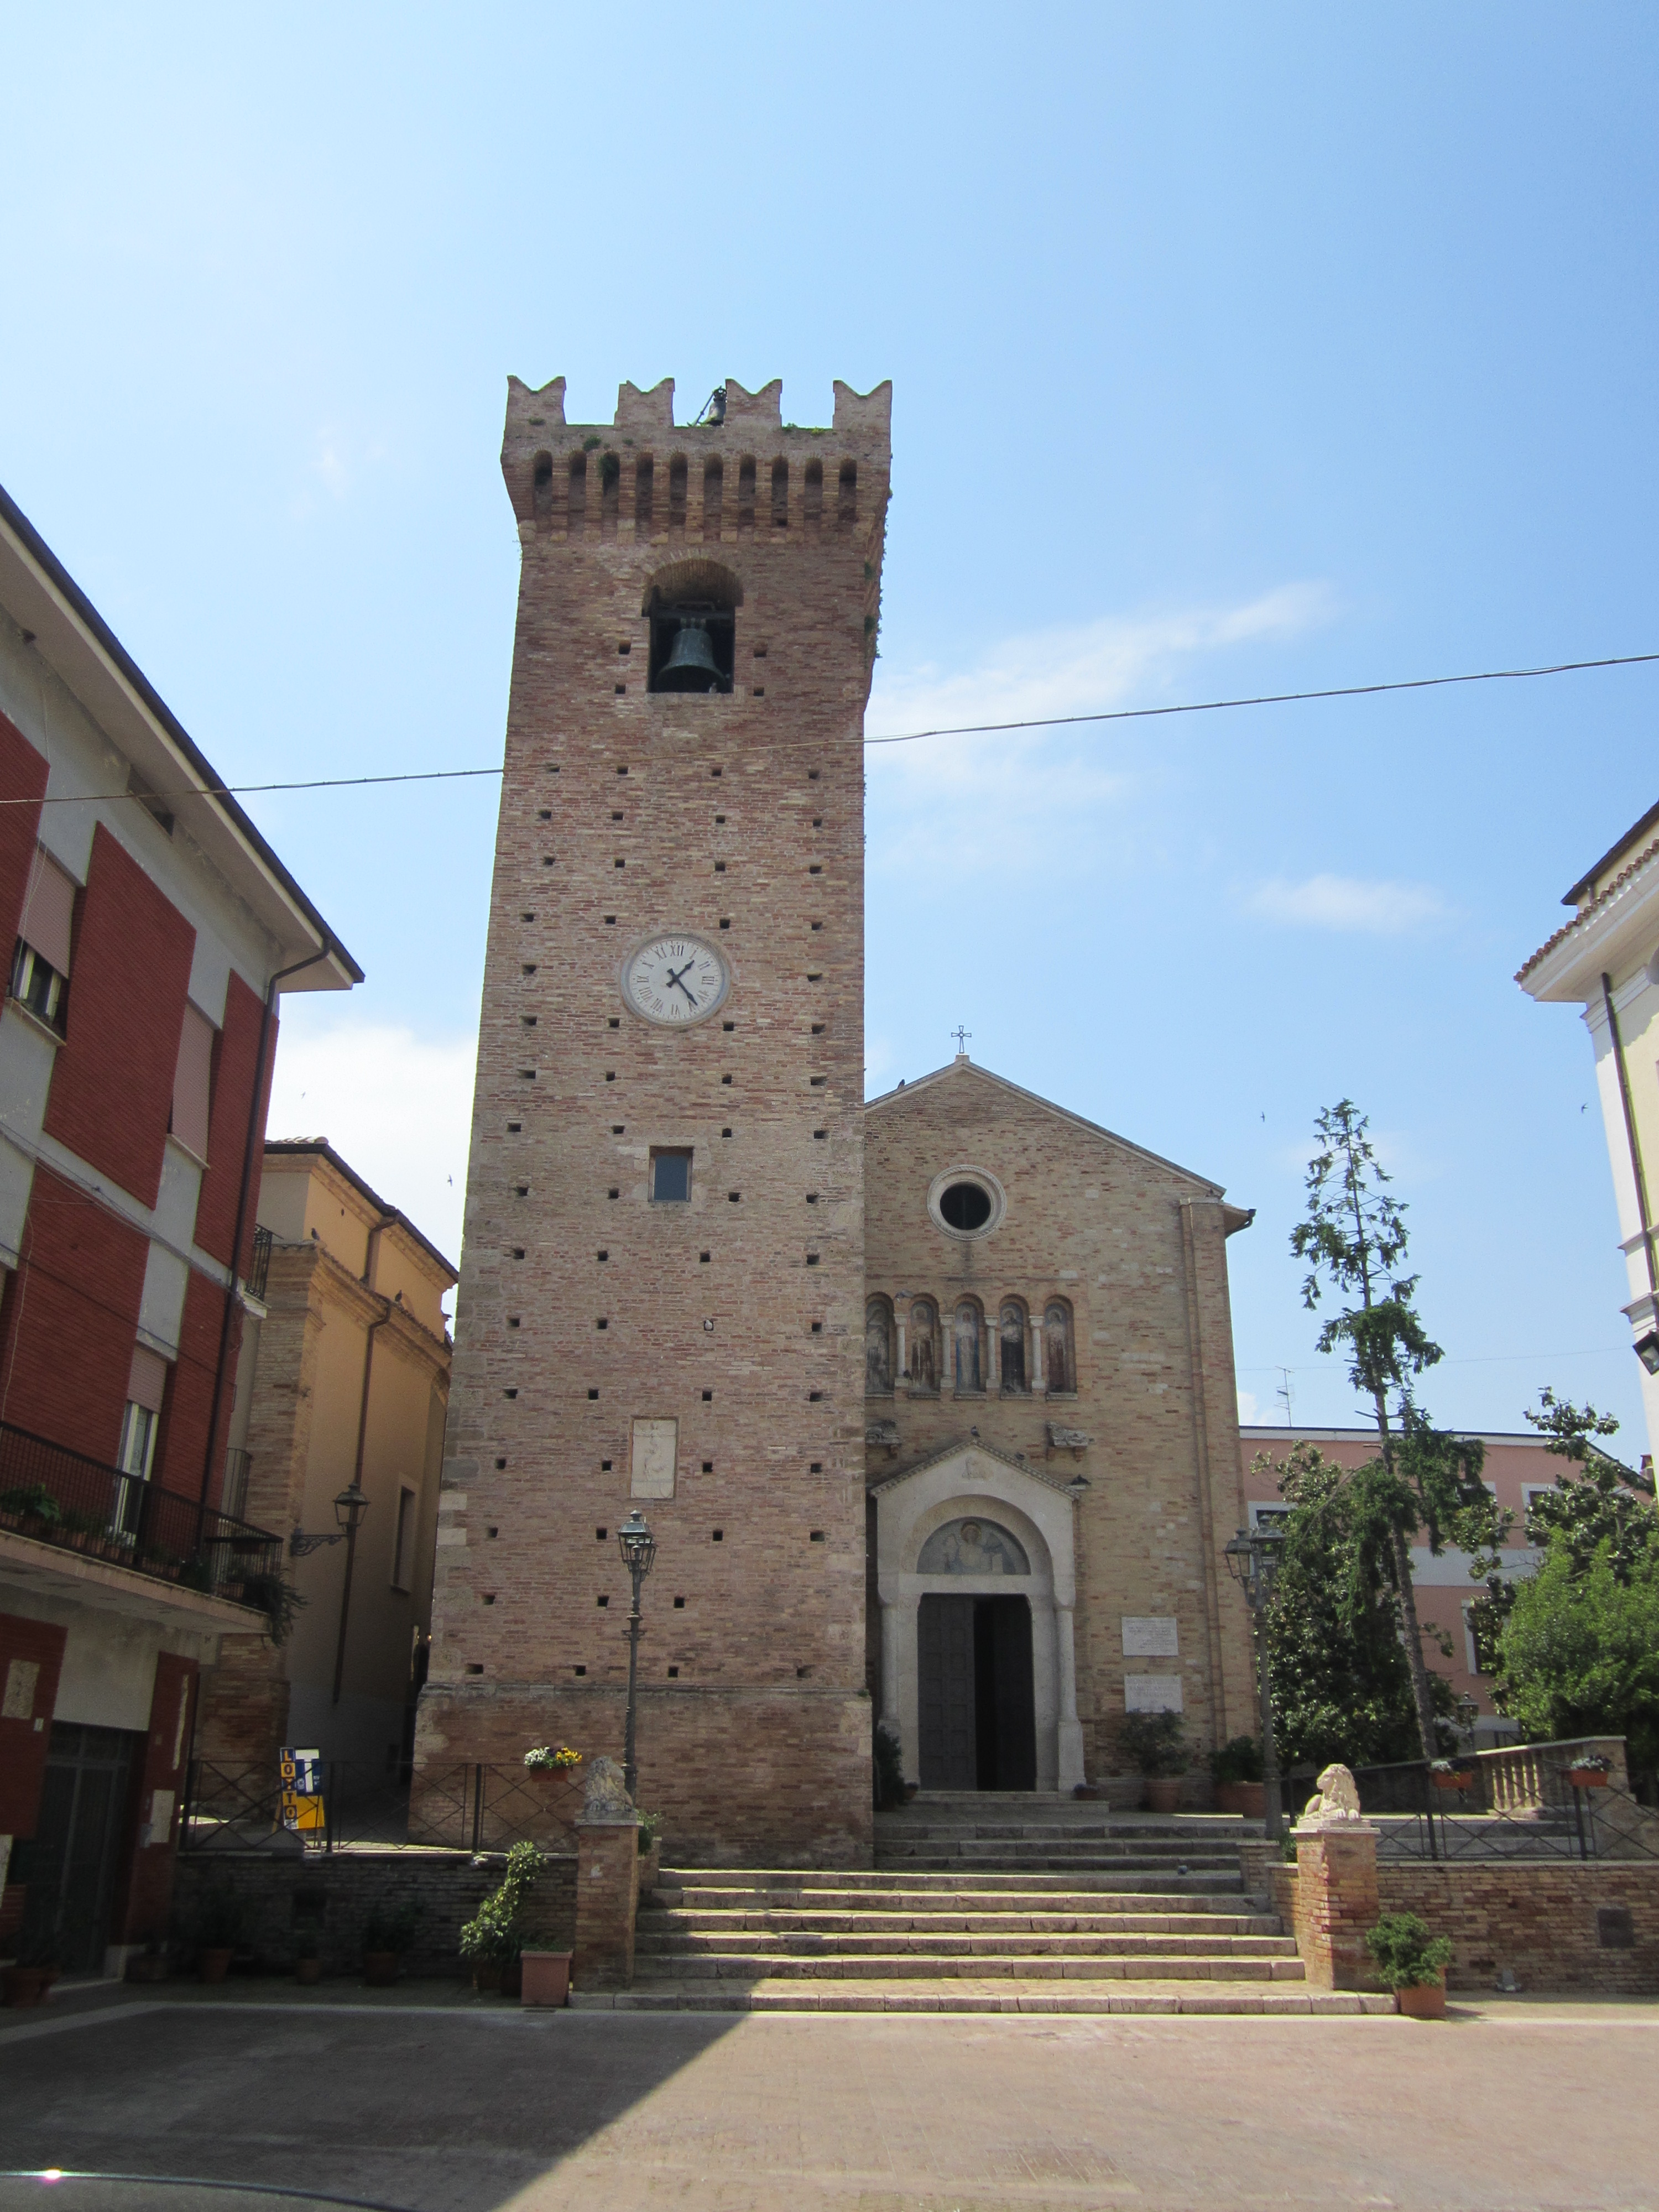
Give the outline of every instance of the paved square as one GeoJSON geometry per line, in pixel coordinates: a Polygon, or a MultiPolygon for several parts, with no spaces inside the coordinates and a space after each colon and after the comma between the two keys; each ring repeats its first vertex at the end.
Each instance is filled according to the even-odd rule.
{"type": "Polygon", "coordinates": [[[92,1993],[0,2025],[0,2163],[268,2181],[432,2212],[558,2212],[566,2206],[622,2212],[981,2212],[1344,2204],[1430,2212],[1659,2208],[1653,2114],[1659,2004],[1495,2003],[1462,2008],[1443,2027],[1389,2019],[527,2014],[429,1985],[387,1993],[292,1991],[275,1982],[218,1992],[92,1993]]]}

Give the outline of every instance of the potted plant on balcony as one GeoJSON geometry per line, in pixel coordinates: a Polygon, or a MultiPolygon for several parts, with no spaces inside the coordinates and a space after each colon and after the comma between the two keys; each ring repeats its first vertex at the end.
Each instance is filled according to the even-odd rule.
{"type": "Polygon", "coordinates": [[[1246,1734],[1230,1740],[1212,1753],[1210,1760],[1217,1808],[1224,1813],[1261,1819],[1265,1813],[1265,1789],[1261,1749],[1258,1740],[1246,1734]]]}
{"type": "Polygon", "coordinates": [[[363,1979],[368,1987],[392,1986],[398,1978],[403,1956],[410,1945],[423,1908],[416,1900],[407,1899],[395,1905],[380,1905],[370,1910],[362,1927],[363,1979]]]}
{"type": "Polygon", "coordinates": [[[1577,1756],[1566,1770],[1566,1778],[1570,1785],[1576,1789],[1605,1788],[1610,1785],[1612,1765],[1610,1759],[1598,1753],[1577,1756]]]}
{"type": "Polygon", "coordinates": [[[1182,1777],[1188,1764],[1182,1714],[1167,1711],[1159,1712],[1138,1712],[1127,1715],[1119,1735],[1122,1749],[1146,1784],[1146,1805],[1153,1813],[1173,1814],[1178,1808],[1182,1777]]]}
{"type": "Polygon", "coordinates": [[[1440,1757],[1429,1761],[1428,1771],[1432,1786],[1445,1790],[1466,1791],[1474,1780],[1474,1766],[1471,1758],[1464,1756],[1457,1758],[1440,1757]]]}
{"type": "Polygon", "coordinates": [[[205,1984],[219,1984],[227,1978],[235,1950],[243,1940],[246,1917],[244,1902],[228,1881],[221,1881],[204,1891],[195,1914],[193,1932],[196,1941],[198,1977],[205,1984]]]}
{"type": "Polygon", "coordinates": [[[1431,1936],[1425,1923],[1413,1912],[1384,1914],[1365,1935],[1365,1943],[1382,1985],[1395,1993],[1400,2013],[1418,2019],[1444,2019],[1446,2008],[1445,1970],[1453,1955],[1453,1943],[1445,1936],[1431,1936]]]}

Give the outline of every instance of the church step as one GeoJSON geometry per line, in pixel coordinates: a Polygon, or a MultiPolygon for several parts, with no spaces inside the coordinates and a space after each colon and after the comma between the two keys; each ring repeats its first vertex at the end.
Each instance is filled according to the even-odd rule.
{"type": "Polygon", "coordinates": [[[1303,1962],[1297,1957],[1253,1958],[1214,1954],[1189,1957],[1063,1957],[1046,1954],[962,1954],[955,1958],[900,1952],[801,1957],[755,1950],[741,1954],[635,1954],[635,1980],[878,1979],[1000,1978],[1119,1981],[1145,1980],[1299,1983],[1305,1978],[1303,1962]]]}
{"type": "Polygon", "coordinates": [[[1216,1892],[1243,1889],[1243,1880],[1237,1869],[1191,1863],[1184,1875],[1176,1865],[1115,1864],[1094,1857],[1043,1853],[1027,1856],[1000,1853],[982,1864],[969,1856],[919,1856],[913,1859],[883,1859],[879,1871],[898,1874],[930,1873],[978,1884],[985,1875],[1002,1874],[1019,1883],[1033,1876],[1048,1875],[1066,1884],[1093,1873],[1101,1876],[1101,1887],[1127,1891],[1165,1889],[1177,1893],[1184,1888],[1216,1892]]]}
{"type": "Polygon", "coordinates": [[[648,1931],[637,1940],[636,1957],[777,1955],[799,1957],[858,1958],[888,1954],[935,1959],[998,1958],[1020,1956],[1054,1958],[1280,1958],[1297,1955],[1294,1940],[1279,1936],[1182,1936],[1163,1933],[1013,1930],[1004,1933],[890,1929],[863,1931],[670,1929],[648,1931]]]}
{"type": "Polygon", "coordinates": [[[1042,2014],[1346,2016],[1391,2014],[1396,2009],[1393,1996],[1321,1991],[1290,1985],[1208,1985],[1187,1982],[1113,1984],[1000,1980],[994,1982],[781,1982],[765,1979],[743,1987],[705,1981],[657,1982],[630,1990],[587,1994],[573,1990],[568,2002],[573,2009],[661,2012],[1024,2013],[1042,2014]]]}
{"type": "Polygon", "coordinates": [[[950,1908],[960,1899],[1006,1902],[1008,1909],[1024,1909],[1024,1900],[1032,1900],[1032,1909],[1064,1910],[1114,1908],[1097,1900],[1123,1898],[1126,1910],[1146,1911],[1239,1911],[1243,1877],[1209,1871],[1179,1881],[1166,1869],[1127,1875],[1081,1869],[1069,1873],[936,1870],[908,1868],[809,1881],[779,1874],[757,1875],[684,1869],[660,1875],[651,1894],[660,1905],[716,1909],[741,1902],[750,1910],[890,1909],[890,1900],[902,1899],[914,1909],[950,1908]]]}
{"type": "Polygon", "coordinates": [[[1224,1913],[1152,1914],[1090,1911],[1007,1911],[989,1899],[978,1910],[969,1899],[947,1910],[726,1909],[708,1906],[641,1909],[636,1923],[640,1938],[673,1932],[730,1933],[753,1930],[784,1936],[809,1932],[849,1934],[996,1934],[1179,1935],[1195,1938],[1279,1935],[1278,1917],[1268,1914],[1224,1913]]]}

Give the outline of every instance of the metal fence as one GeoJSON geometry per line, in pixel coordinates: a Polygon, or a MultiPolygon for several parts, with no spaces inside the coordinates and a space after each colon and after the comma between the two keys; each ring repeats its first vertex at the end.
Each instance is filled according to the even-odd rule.
{"type": "Polygon", "coordinates": [[[192,1853],[257,1850],[328,1853],[351,1849],[499,1851],[526,1839],[548,1849],[574,1849],[574,1822],[583,1799],[580,1783],[564,1772],[543,1772],[506,1763],[459,1762],[418,1768],[411,1778],[394,1778],[365,1763],[328,1759],[318,1763],[316,1790],[307,1797],[292,1797],[267,1765],[196,1759],[191,1762],[181,1818],[179,1850],[192,1853]]]}
{"type": "MultiPolygon", "coordinates": [[[[1425,1760],[1353,1770],[1362,1811],[1378,1832],[1378,1858],[1429,1862],[1556,1860],[1659,1860],[1659,1814],[1640,1803],[1616,1771],[1595,1787],[1571,1784],[1567,1760],[1537,1761],[1523,1799],[1515,1788],[1512,1761],[1485,1753],[1452,1777],[1438,1777],[1425,1760]]],[[[1286,1814],[1293,1819],[1316,1786],[1311,1771],[1300,1769],[1287,1778],[1286,1814]]]]}
{"type": "Polygon", "coordinates": [[[7,1423],[0,1423],[0,1528],[145,1575],[234,1599],[241,1597],[244,1584],[279,1572],[283,1545],[280,1537],[7,1423]]]}

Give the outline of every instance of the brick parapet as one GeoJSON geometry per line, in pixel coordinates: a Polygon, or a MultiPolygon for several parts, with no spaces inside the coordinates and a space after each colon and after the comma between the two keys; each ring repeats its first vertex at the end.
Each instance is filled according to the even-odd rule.
{"type": "Polygon", "coordinates": [[[578,1820],[575,1825],[577,1852],[573,1986],[583,1992],[629,1987],[633,1979],[640,1870],[638,1823],[578,1820]]]}
{"type": "Polygon", "coordinates": [[[1357,1831],[1334,1829],[1298,1832],[1294,1932],[1310,1987],[1318,1990],[1362,1990],[1376,1986],[1364,1936],[1379,1916],[1376,1832],[1361,1826],[1357,1831]]]}

